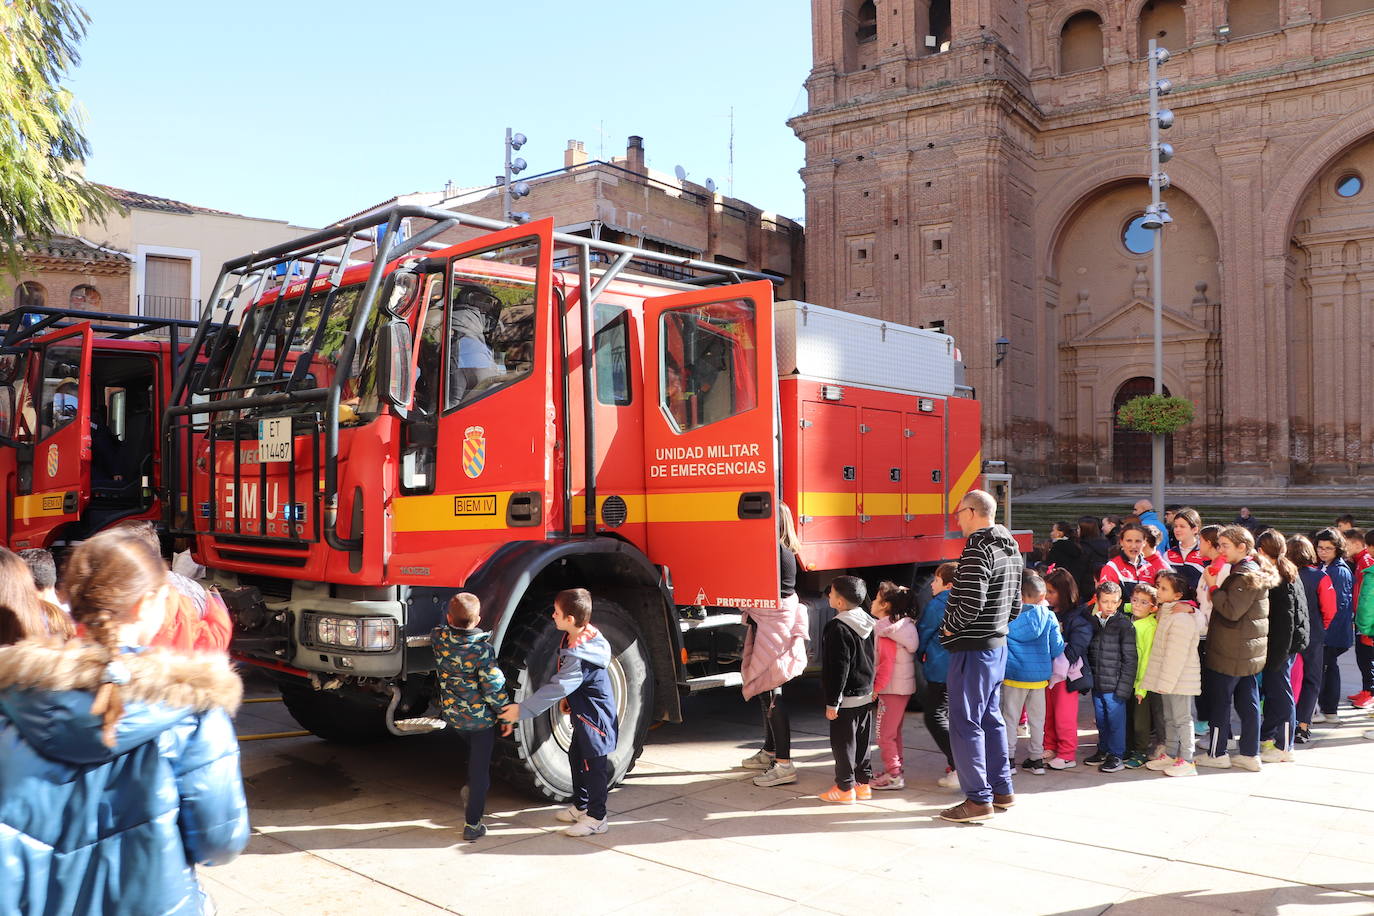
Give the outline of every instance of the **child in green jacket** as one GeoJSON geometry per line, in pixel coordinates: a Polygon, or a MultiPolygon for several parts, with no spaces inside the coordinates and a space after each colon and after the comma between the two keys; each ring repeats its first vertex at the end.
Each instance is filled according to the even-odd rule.
{"type": "MultiPolygon", "coordinates": [[[[467,798],[463,838],[475,841],[488,831],[481,821],[490,784],[490,766],[498,725],[497,714],[510,702],[503,672],[496,663],[490,641],[490,634],[477,628],[480,620],[480,600],[471,593],[460,593],[451,597],[447,614],[448,625],[436,628],[430,636],[439,677],[441,711],[444,719],[467,739],[469,750],[467,798]]],[[[508,736],[513,728],[507,724],[500,724],[501,733],[508,736]]]]}
{"type": "Polygon", "coordinates": [[[1143,689],[1142,682],[1148,666],[1158,622],[1158,597],[1156,587],[1139,584],[1134,588],[1129,609],[1133,618],[1137,650],[1137,664],[1134,682],[1134,697],[1128,708],[1130,739],[1129,755],[1124,766],[1133,769],[1140,768],[1153,756],[1154,744],[1151,733],[1158,732],[1163,744],[1162,707],[1158,695],[1143,689]]]}

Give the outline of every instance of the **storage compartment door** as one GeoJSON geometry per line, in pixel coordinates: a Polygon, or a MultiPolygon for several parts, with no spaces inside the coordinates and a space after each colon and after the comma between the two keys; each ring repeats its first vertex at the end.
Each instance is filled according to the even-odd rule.
{"type": "Polygon", "coordinates": [[[913,536],[943,537],[947,528],[945,496],[947,486],[943,418],[929,413],[905,413],[903,417],[903,439],[905,446],[905,473],[904,490],[906,497],[906,534],[913,536]]]}
{"type": "Polygon", "coordinates": [[[861,409],[860,441],[861,461],[860,536],[865,539],[894,538],[902,536],[905,524],[902,480],[904,476],[903,461],[902,415],[896,411],[866,408],[861,409]]]}
{"type": "Polygon", "coordinates": [[[798,513],[802,540],[808,544],[826,541],[857,540],[859,527],[858,510],[858,408],[848,405],[826,402],[803,402],[802,473],[798,513]]]}

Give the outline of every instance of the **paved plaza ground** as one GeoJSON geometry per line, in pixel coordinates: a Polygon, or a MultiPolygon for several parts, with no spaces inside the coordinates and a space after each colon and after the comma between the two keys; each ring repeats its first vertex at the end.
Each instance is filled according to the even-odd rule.
{"type": "MultiPolygon", "coordinates": [[[[1313,727],[1320,740],[1298,751],[1298,763],[1267,765],[1261,773],[1204,770],[1196,779],[1172,779],[1143,770],[1104,775],[1084,766],[1040,776],[1017,774],[1017,806],[983,825],[950,825],[934,817],[960,795],[934,786],[944,764],[915,711],[906,720],[908,788],[849,807],[825,805],[813,796],[831,786],[831,761],[815,683],[789,685],[799,784],[759,789],[736,764],[758,746],[757,706],[745,706],[736,690],[689,699],[686,724],[657,728],[631,776],[610,798],[612,828],[604,835],[579,840],[560,835],[553,805],[538,803],[497,783],[489,807],[489,836],[465,844],[458,795],[465,771],[462,742],[446,732],[363,748],[337,746],[309,737],[244,742],[243,766],[254,831],[248,851],[229,866],[201,871],[223,914],[568,914],[621,912],[643,914],[891,913],[903,908],[930,914],[1083,914],[1201,916],[1224,913],[1344,916],[1374,913],[1374,742],[1360,738],[1374,716],[1343,708],[1339,724],[1313,727]]],[[[278,702],[246,705],[238,718],[241,735],[296,729],[278,702]]],[[[1090,707],[1083,703],[1080,761],[1095,742],[1090,707]]],[[[250,677],[250,694],[270,695],[250,677]]]]}

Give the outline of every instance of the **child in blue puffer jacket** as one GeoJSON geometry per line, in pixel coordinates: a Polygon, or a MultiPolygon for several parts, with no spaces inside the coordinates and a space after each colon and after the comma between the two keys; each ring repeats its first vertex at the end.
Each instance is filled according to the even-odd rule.
{"type": "MultiPolygon", "coordinates": [[[[467,797],[463,838],[469,841],[478,839],[488,831],[481,822],[490,785],[490,765],[495,743],[498,714],[509,701],[503,672],[496,663],[489,639],[490,634],[477,628],[480,620],[480,600],[472,593],[459,593],[450,599],[447,616],[448,625],[434,629],[431,638],[439,679],[441,711],[445,720],[466,738],[469,751],[467,797]]],[[[509,735],[513,729],[510,725],[501,725],[502,735],[509,735]]]]}
{"type": "MultiPolygon", "coordinates": [[[[1008,722],[1017,721],[1025,709],[1029,725],[1028,758],[1021,764],[1021,768],[1038,776],[1045,773],[1044,747],[1043,743],[1046,707],[1046,689],[1053,670],[1054,659],[1064,652],[1065,645],[1057,619],[1045,602],[1046,591],[1044,578],[1032,570],[1026,570],[1022,577],[1022,609],[1010,625],[1007,640],[1007,661],[1001,696],[1003,715],[1008,722]]],[[[1017,739],[1016,729],[1007,728],[1008,756],[1014,768],[1017,739]]]]}
{"type": "Polygon", "coordinates": [[[941,787],[959,789],[959,783],[954,767],[948,727],[949,711],[946,681],[949,663],[948,651],[941,645],[938,637],[958,564],[950,562],[938,567],[930,583],[932,598],[925,606],[918,623],[919,653],[927,686],[922,701],[924,723],[947,760],[946,772],[938,782],[941,787]]]}

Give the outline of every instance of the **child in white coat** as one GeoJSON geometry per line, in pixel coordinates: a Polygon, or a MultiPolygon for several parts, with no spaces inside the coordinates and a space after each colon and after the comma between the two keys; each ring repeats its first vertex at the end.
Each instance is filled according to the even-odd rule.
{"type": "Polygon", "coordinates": [[[897,790],[904,789],[902,724],[910,697],[916,690],[914,658],[919,643],[916,622],[911,616],[915,611],[914,596],[908,588],[884,580],[880,585],[872,604],[872,613],[877,619],[875,627],[877,657],[874,684],[874,696],[877,702],[877,739],[881,772],[871,783],[874,790],[897,790]]]}
{"type": "Polygon", "coordinates": [[[1201,669],[1198,651],[1199,638],[1206,627],[1206,620],[1198,608],[1181,598],[1187,587],[1185,579],[1176,572],[1160,573],[1156,580],[1159,601],[1157,626],[1147,667],[1139,688],[1159,694],[1163,709],[1165,745],[1163,753],[1144,764],[1148,769],[1160,771],[1169,776],[1195,776],[1193,723],[1191,713],[1193,699],[1201,693],[1201,669]]]}

